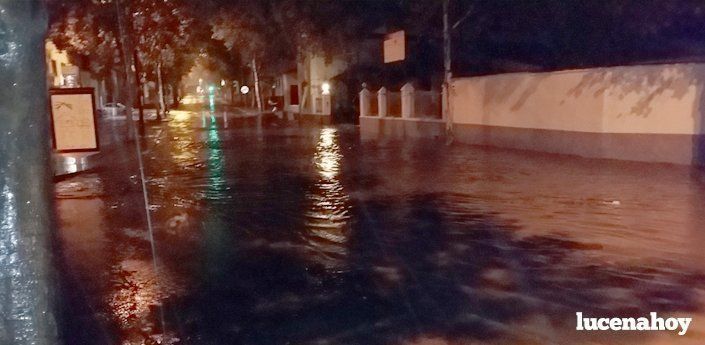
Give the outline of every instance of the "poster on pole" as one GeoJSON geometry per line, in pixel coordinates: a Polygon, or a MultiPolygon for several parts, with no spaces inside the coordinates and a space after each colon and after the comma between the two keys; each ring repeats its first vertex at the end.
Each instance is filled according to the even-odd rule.
{"type": "Polygon", "coordinates": [[[50,90],[50,103],[51,125],[53,144],[54,149],[59,152],[99,151],[99,146],[98,131],[96,117],[94,94],[93,88],[55,88],[50,90]]]}
{"type": "Polygon", "coordinates": [[[403,30],[401,31],[394,32],[386,35],[383,45],[384,55],[384,63],[388,63],[405,60],[405,33],[403,30]]]}

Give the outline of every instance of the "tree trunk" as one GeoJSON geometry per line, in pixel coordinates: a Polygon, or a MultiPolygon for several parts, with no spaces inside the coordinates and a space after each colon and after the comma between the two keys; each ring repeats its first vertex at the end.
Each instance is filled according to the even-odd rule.
{"type": "Polygon", "coordinates": [[[164,83],[164,76],[162,75],[162,71],[161,64],[160,64],[158,72],[159,73],[158,78],[159,76],[159,83],[160,101],[164,110],[164,114],[165,118],[167,116],[168,108],[168,103],[166,100],[166,89],[164,83]]]}
{"type": "Polygon", "coordinates": [[[0,113],[2,117],[0,124],[0,211],[0,344],[33,345],[57,344],[57,332],[52,300],[56,288],[53,283],[51,260],[52,198],[53,186],[51,181],[49,119],[47,112],[47,84],[44,46],[47,24],[45,1],[0,1],[0,41],[4,46],[14,47],[10,54],[4,54],[0,68],[0,113]]]}
{"type": "Polygon", "coordinates": [[[109,102],[117,102],[117,98],[116,96],[117,90],[119,90],[117,73],[113,70],[111,70],[110,77],[111,81],[109,85],[110,85],[109,96],[109,102]]]}
{"type": "MultiPolygon", "coordinates": [[[[137,103],[139,111],[139,122],[141,131],[144,127],[144,112],[142,92],[141,78],[140,74],[141,70],[140,67],[141,67],[137,50],[135,48],[133,51],[135,83],[137,90],[137,103]]],[[[128,119],[131,119],[131,114],[128,114],[128,119]]],[[[133,106],[130,104],[130,108],[133,106]]]]}
{"type": "MultiPolygon", "coordinates": [[[[114,92],[115,101],[124,103],[126,114],[131,114],[133,107],[133,95],[131,94],[132,86],[132,79],[130,78],[131,74],[128,72],[132,62],[130,50],[126,50],[125,43],[122,39],[117,39],[117,50],[123,61],[123,67],[124,69],[122,73],[115,71],[114,76],[114,80],[115,94],[114,92]],[[129,58],[129,62],[124,62],[129,58]]],[[[118,15],[121,15],[119,11],[118,0],[115,2],[118,15]]]]}
{"type": "Polygon", "coordinates": [[[99,108],[102,109],[105,105],[106,102],[107,104],[107,86],[106,79],[107,78],[103,77],[99,80],[98,85],[100,98],[99,103],[99,108]]]}
{"type": "Polygon", "coordinates": [[[172,92],[172,97],[173,103],[172,107],[176,108],[178,107],[180,102],[179,97],[179,88],[178,83],[173,83],[171,84],[172,92]]]}
{"type": "Polygon", "coordinates": [[[163,89],[161,73],[161,62],[160,60],[157,64],[157,87],[158,93],[157,98],[158,96],[157,108],[158,106],[157,115],[157,120],[161,120],[162,119],[161,114],[163,113],[165,118],[166,117],[165,108],[163,100],[164,98],[163,93],[163,89]]]}
{"type": "Polygon", "coordinates": [[[256,61],[253,57],[252,62],[252,67],[255,83],[255,93],[257,105],[259,112],[263,112],[263,106],[261,98],[258,72],[257,68],[256,61]]]}

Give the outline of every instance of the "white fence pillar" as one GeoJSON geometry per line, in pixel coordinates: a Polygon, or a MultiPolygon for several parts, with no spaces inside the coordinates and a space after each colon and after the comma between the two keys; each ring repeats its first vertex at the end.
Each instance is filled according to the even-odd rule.
{"type": "Polygon", "coordinates": [[[370,91],[365,88],[363,88],[363,89],[359,94],[360,112],[360,116],[369,116],[370,114],[370,91]]]}
{"type": "Polygon", "coordinates": [[[414,97],[415,89],[411,83],[406,83],[401,89],[401,118],[410,118],[414,117],[415,113],[414,104],[414,97]]]}
{"type": "Polygon", "coordinates": [[[381,87],[377,92],[378,112],[379,117],[386,117],[388,112],[387,101],[387,90],[385,87],[381,87]]]}

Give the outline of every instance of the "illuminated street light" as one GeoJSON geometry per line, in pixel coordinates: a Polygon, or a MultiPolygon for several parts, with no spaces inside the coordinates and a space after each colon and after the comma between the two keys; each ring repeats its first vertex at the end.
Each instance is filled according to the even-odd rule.
{"type": "Polygon", "coordinates": [[[322,92],[322,94],[326,95],[330,94],[331,88],[330,84],[328,82],[324,82],[321,86],[322,92]]]}
{"type": "Polygon", "coordinates": [[[243,85],[240,89],[240,91],[241,93],[246,95],[247,94],[248,94],[250,89],[249,88],[247,85],[243,85]]]}

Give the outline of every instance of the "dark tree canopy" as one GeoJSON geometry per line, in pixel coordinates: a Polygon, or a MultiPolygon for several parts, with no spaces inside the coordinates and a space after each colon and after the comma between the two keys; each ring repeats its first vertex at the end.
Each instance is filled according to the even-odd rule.
{"type": "MultiPolygon", "coordinates": [[[[174,0],[120,0],[124,5],[134,7],[135,38],[141,58],[149,68],[161,60],[170,79],[177,79],[184,75],[198,58],[208,68],[218,72],[225,78],[240,78],[253,58],[263,75],[273,76],[292,68],[302,53],[309,52],[349,59],[352,63],[351,70],[377,75],[383,74],[405,78],[437,79],[442,70],[442,0],[206,0],[196,1],[174,0]],[[407,61],[384,66],[380,59],[371,65],[355,66],[354,53],[371,42],[380,44],[384,33],[405,29],[408,39],[407,61]]],[[[471,0],[449,0],[452,29],[453,71],[455,75],[472,75],[524,70],[550,70],[663,61],[699,60],[705,49],[705,2],[697,0],[542,0],[526,1],[504,0],[487,1],[471,0]]],[[[112,0],[50,0],[52,19],[50,37],[60,49],[65,49],[96,76],[103,77],[120,62],[119,43],[116,39],[116,24],[112,0]]]]}
{"type": "Polygon", "coordinates": [[[49,2],[50,8],[50,27],[48,37],[58,48],[67,52],[74,63],[83,69],[90,71],[93,76],[99,79],[105,79],[110,75],[110,71],[121,63],[119,48],[118,29],[114,6],[88,0],[61,1],[55,0],[49,2]]]}
{"type": "Polygon", "coordinates": [[[472,15],[454,32],[454,70],[461,74],[484,74],[520,70],[550,70],[640,63],[699,60],[705,46],[705,2],[694,0],[661,1],[657,0],[599,0],[589,1],[567,0],[546,0],[524,1],[499,0],[476,2],[472,15]]]}

